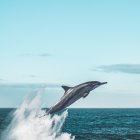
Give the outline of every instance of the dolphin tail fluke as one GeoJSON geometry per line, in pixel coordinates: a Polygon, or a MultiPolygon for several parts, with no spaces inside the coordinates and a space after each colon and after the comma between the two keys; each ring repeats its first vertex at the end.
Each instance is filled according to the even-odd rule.
{"type": "Polygon", "coordinates": [[[45,114],[41,115],[36,116],[40,118],[41,118],[46,116],[52,113],[50,113],[50,108],[49,110],[46,110],[45,114]]]}

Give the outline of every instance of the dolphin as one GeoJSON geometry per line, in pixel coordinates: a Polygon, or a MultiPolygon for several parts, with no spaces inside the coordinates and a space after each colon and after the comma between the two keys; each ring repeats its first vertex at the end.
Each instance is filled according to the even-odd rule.
{"type": "Polygon", "coordinates": [[[88,96],[90,92],[91,91],[98,87],[102,85],[107,84],[107,82],[102,82],[102,83],[98,81],[88,81],[90,82],[86,82],[73,87],[63,86],[61,87],[63,88],[65,92],[64,94],[58,102],[48,110],[46,110],[46,114],[52,114],[56,112],[58,112],[66,108],[81,98],[84,98],[88,96]]]}

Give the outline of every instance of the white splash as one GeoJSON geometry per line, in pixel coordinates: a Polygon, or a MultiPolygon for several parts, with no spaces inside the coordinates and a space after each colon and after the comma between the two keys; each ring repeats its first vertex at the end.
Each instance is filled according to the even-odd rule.
{"type": "Polygon", "coordinates": [[[37,96],[30,100],[25,100],[20,107],[20,108],[15,111],[12,122],[11,123],[8,127],[3,136],[3,139],[6,140],[74,140],[74,137],[71,136],[71,134],[61,132],[62,127],[65,120],[68,114],[68,113],[66,110],[63,114],[59,115],[55,115],[53,116],[49,115],[42,117],[38,118],[37,114],[41,114],[41,117],[46,112],[40,109],[40,98],[38,94],[37,96]]]}

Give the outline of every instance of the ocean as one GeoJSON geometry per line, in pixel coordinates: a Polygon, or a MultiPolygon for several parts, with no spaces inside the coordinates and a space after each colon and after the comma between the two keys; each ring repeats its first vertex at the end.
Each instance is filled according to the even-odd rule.
{"type": "MultiPolygon", "coordinates": [[[[35,121],[31,121],[34,119],[30,116],[30,121],[28,121],[24,118],[24,121],[21,120],[23,119],[20,115],[20,119],[15,123],[17,124],[12,124],[13,126],[9,129],[6,129],[9,125],[11,121],[13,121],[14,116],[12,115],[15,110],[16,109],[0,109],[0,130],[1,140],[14,140],[14,138],[9,139],[11,137],[13,133],[10,129],[14,130],[15,140],[57,140],[55,139],[62,140],[72,139],[79,140],[140,140],[140,109],[84,109],[80,108],[82,109],[68,109],[66,117],[65,115],[56,115],[56,124],[55,129],[51,126],[54,126],[55,122],[54,120],[53,120],[51,125],[49,124],[50,119],[43,120],[43,125],[41,124],[43,127],[39,128],[39,131],[36,131],[37,127],[39,127],[41,122],[40,121],[38,126],[34,126],[39,122],[35,121]],[[34,132],[29,134],[26,132],[24,135],[24,128],[25,130],[29,128],[31,128],[27,131],[32,131],[32,125],[31,125],[27,127],[28,124],[33,124],[35,130],[38,134],[36,137],[34,132]],[[23,130],[22,133],[19,133],[19,129],[23,130]],[[48,122],[47,123],[44,128],[44,122],[48,122]],[[48,125],[52,127],[49,128],[45,127],[48,125]],[[54,135],[55,132],[55,136],[49,137],[50,135],[54,135]],[[19,120],[25,123],[21,124],[19,120]],[[60,125],[61,120],[62,121],[64,122],[60,125]],[[3,136],[1,135],[6,134],[6,136],[1,137],[3,136]],[[27,133],[28,137],[24,137],[27,133]],[[59,137],[56,135],[61,135],[61,137],[57,138],[59,137]],[[59,119],[58,116],[62,116],[59,119]],[[62,134],[66,134],[65,136],[63,135],[62,137],[62,134]],[[11,135],[8,138],[7,135],[11,135]],[[46,136],[46,131],[48,131],[46,136]],[[24,126],[22,125],[27,124],[24,126]],[[53,129],[53,131],[51,130],[50,129],[53,129]]],[[[23,113],[27,109],[26,105],[26,109],[21,113],[21,110],[17,113],[18,115],[23,113]]],[[[38,118],[41,119],[43,118],[38,118]]]]}

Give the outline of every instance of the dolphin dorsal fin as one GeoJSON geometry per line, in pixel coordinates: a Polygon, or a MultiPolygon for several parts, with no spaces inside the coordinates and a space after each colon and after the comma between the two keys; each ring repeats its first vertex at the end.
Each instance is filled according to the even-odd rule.
{"type": "Polygon", "coordinates": [[[62,88],[63,88],[66,93],[71,87],[66,86],[62,86],[62,88]]]}

